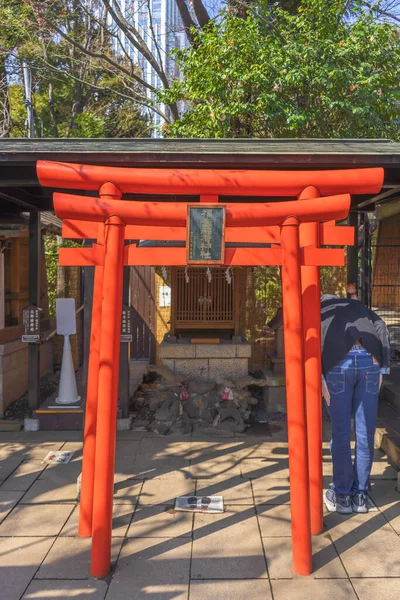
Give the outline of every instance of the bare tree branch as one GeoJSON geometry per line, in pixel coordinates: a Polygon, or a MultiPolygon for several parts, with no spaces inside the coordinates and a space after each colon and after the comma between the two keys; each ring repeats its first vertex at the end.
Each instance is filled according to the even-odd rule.
{"type": "Polygon", "coordinates": [[[192,0],[192,4],[200,27],[204,28],[210,21],[210,17],[207,10],[204,5],[202,1],[203,0],[192,0]]]}
{"type": "Polygon", "coordinates": [[[378,5],[372,2],[364,1],[360,2],[365,6],[376,12],[376,13],[389,18],[399,23],[400,23],[400,17],[397,16],[393,13],[383,9],[378,5]]]}
{"type": "Polygon", "coordinates": [[[176,0],[176,2],[181,18],[186,36],[188,40],[191,45],[195,45],[195,38],[191,30],[192,28],[199,29],[191,16],[185,0],[176,0]]]}
{"type": "Polygon", "coordinates": [[[160,78],[165,88],[168,89],[169,86],[167,78],[163,68],[162,63],[159,64],[139,33],[138,30],[125,19],[117,2],[113,3],[113,5],[107,0],[101,0],[107,7],[111,16],[115,22],[124,32],[131,43],[149,63],[160,78]]]}
{"type": "Polygon", "coordinates": [[[47,19],[42,17],[52,29],[56,32],[72,46],[76,48],[86,55],[106,61],[109,64],[119,71],[130,77],[148,89],[153,92],[157,92],[157,89],[133,72],[128,70],[118,63],[113,60],[103,52],[95,52],[87,49],[78,42],[72,38],[56,25],[47,19]]]}

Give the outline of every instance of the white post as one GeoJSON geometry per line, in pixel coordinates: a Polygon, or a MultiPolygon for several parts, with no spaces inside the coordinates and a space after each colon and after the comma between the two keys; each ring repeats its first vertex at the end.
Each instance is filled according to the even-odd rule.
{"type": "Polygon", "coordinates": [[[76,334],[76,323],[75,300],[72,298],[56,299],[57,333],[64,336],[64,341],[62,362],[58,397],[55,402],[59,404],[74,404],[80,400],[80,396],[78,396],[70,341],[69,336],[76,334]]]}

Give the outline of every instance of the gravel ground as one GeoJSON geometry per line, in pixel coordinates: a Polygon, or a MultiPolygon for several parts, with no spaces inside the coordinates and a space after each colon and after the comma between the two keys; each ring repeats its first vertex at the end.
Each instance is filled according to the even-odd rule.
{"type": "MultiPolygon", "coordinates": [[[[6,410],[4,415],[4,419],[16,419],[21,420],[28,416],[28,391],[23,396],[13,401],[6,410]]],[[[57,390],[59,382],[60,373],[59,371],[53,374],[48,374],[43,377],[40,384],[40,403],[45,400],[57,390]]]]}

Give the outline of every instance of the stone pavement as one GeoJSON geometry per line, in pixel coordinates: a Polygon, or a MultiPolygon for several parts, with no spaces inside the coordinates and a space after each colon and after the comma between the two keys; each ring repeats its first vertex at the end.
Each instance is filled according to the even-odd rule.
{"type": "MultiPolygon", "coordinates": [[[[380,510],[366,515],[325,515],[325,533],[313,539],[314,573],[305,579],[292,574],[291,563],[290,516],[287,444],[285,430],[276,426],[274,435],[266,436],[265,426],[259,426],[259,435],[212,439],[193,436],[161,438],[144,432],[119,432],[117,445],[111,575],[105,580],[95,580],[89,576],[90,540],[77,537],[78,506],[76,500],[76,479],[80,472],[82,446],[79,432],[0,433],[0,600],[86,599],[91,600],[295,600],[397,600],[400,596],[400,495],[396,490],[396,472],[378,450],[373,470],[373,489],[370,495],[380,510]],[[177,513],[172,508],[175,496],[196,493],[201,494],[223,494],[226,510],[222,515],[177,513]],[[69,465],[46,466],[41,462],[48,450],[75,450],[74,458],[69,465]]],[[[324,442],[324,475],[328,486],[331,467],[328,443],[324,442]]]]}

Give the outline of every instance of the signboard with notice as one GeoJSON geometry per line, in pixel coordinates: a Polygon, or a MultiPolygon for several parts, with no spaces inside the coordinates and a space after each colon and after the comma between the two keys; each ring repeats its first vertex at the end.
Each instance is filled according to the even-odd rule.
{"type": "Polygon", "coordinates": [[[132,317],[132,308],[126,305],[124,305],[122,309],[121,328],[120,341],[124,343],[128,343],[132,342],[132,332],[133,328],[132,317]]]}
{"type": "Polygon", "coordinates": [[[210,205],[198,203],[188,205],[187,234],[187,264],[208,264],[213,265],[224,264],[225,252],[225,232],[226,210],[225,205],[214,204],[210,205]]]}
{"type": "Polygon", "coordinates": [[[35,306],[31,305],[22,309],[22,321],[23,329],[22,342],[29,343],[40,343],[40,315],[41,309],[35,306]]]}

